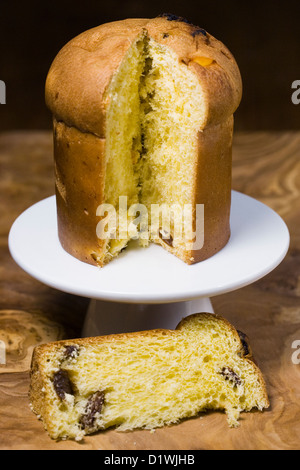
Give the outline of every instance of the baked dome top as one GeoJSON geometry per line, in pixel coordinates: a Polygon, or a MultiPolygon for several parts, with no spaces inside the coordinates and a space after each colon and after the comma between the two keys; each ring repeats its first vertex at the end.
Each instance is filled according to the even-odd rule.
{"type": "Polygon", "coordinates": [[[203,29],[193,25],[183,18],[165,14],[153,19],[128,19],[104,24],[84,32],[67,43],[56,56],[48,74],[46,84],[46,103],[56,119],[85,132],[89,132],[105,139],[105,124],[106,112],[109,102],[108,88],[124,57],[134,41],[144,36],[149,37],[172,50],[177,54],[179,62],[190,69],[197,76],[202,88],[205,105],[205,116],[203,129],[211,125],[215,125],[225,120],[234,113],[240,104],[242,93],[242,83],[239,69],[233,56],[225,46],[203,29]]]}

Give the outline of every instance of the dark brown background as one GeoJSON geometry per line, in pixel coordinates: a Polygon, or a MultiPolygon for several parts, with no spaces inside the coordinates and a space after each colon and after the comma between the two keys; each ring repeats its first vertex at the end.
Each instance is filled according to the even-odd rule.
{"type": "Polygon", "coordinates": [[[141,0],[96,0],[80,2],[63,0],[43,1],[38,0],[20,1],[0,1],[0,79],[6,81],[7,91],[7,104],[0,106],[0,130],[15,129],[48,129],[51,125],[51,118],[44,104],[44,85],[46,74],[55,55],[66,42],[81,32],[105,22],[132,17],[153,17],[163,12],[170,12],[187,18],[194,23],[206,29],[229,47],[238,61],[244,81],[244,96],[242,104],[236,116],[236,126],[237,130],[299,129],[300,107],[291,103],[291,85],[294,80],[300,80],[300,0],[275,1],[263,0],[257,1],[211,0],[185,1],[169,0],[153,0],[145,2],[141,0]]]}

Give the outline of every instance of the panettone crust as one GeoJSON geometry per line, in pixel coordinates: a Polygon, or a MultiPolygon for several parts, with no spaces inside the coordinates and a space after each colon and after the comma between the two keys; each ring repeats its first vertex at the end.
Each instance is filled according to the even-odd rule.
{"type": "Polygon", "coordinates": [[[225,121],[235,112],[241,100],[242,86],[239,69],[231,53],[222,43],[201,29],[182,21],[170,21],[165,17],[160,17],[153,19],[129,19],[105,24],[84,32],[72,40],[59,52],[52,65],[47,78],[46,87],[46,103],[58,121],[63,121],[66,125],[75,127],[84,132],[90,132],[101,138],[105,138],[105,116],[108,103],[105,93],[109,86],[113,75],[118,69],[122,60],[136,38],[141,35],[143,30],[147,31],[150,37],[173,50],[181,61],[196,74],[205,92],[206,108],[206,116],[203,128],[225,121]],[[204,67],[192,60],[198,57],[208,57],[215,62],[209,67],[204,67]]]}

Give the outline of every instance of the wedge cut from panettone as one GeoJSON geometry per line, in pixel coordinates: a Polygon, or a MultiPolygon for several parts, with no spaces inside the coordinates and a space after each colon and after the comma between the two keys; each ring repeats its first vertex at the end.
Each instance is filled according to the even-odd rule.
{"type": "Polygon", "coordinates": [[[72,439],[81,440],[85,435],[112,427],[120,431],[125,431],[141,428],[150,430],[175,423],[208,410],[225,410],[230,426],[237,426],[240,413],[255,408],[261,411],[269,406],[265,383],[261,372],[251,358],[251,351],[245,335],[240,333],[224,319],[216,315],[201,313],[185,318],[175,330],[158,330],[55,342],[39,346],[34,350],[31,373],[30,401],[33,411],[41,418],[52,439],[72,439]]]}

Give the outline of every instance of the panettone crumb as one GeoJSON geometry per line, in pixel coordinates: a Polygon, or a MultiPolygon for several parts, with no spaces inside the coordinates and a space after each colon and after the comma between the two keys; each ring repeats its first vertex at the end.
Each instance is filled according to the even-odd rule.
{"type": "MultiPolygon", "coordinates": [[[[151,204],[178,206],[183,212],[184,206],[191,203],[195,189],[192,177],[197,159],[197,136],[204,123],[204,106],[203,93],[198,79],[187,66],[179,61],[177,55],[168,48],[150,38],[144,34],[131,46],[113,79],[107,93],[110,102],[107,115],[106,144],[107,165],[106,169],[105,202],[119,208],[119,196],[126,196],[128,207],[138,203],[144,204],[148,211],[148,227],[151,227],[151,204]],[[116,121],[119,125],[116,133],[116,121]]],[[[188,224],[187,219],[181,233],[175,234],[174,223],[175,215],[171,212],[170,219],[162,220],[157,230],[151,230],[140,239],[141,245],[146,246],[151,241],[161,244],[166,248],[174,250],[179,257],[186,258],[186,253],[191,251],[192,243],[185,231],[188,224]],[[159,229],[167,232],[171,231],[172,244],[158,235],[159,229]]],[[[106,250],[99,255],[99,263],[104,264],[120,253],[127,245],[131,235],[121,239],[118,229],[114,239],[107,240],[106,250]]],[[[128,226],[135,217],[128,216],[128,226]]]]}
{"type": "Polygon", "coordinates": [[[225,320],[212,314],[199,314],[186,318],[176,331],[160,330],[55,343],[40,346],[35,349],[32,368],[30,397],[35,413],[41,416],[48,433],[53,439],[70,438],[81,440],[85,435],[112,427],[122,432],[140,428],[146,429],[153,433],[156,428],[177,423],[184,418],[188,418],[209,410],[225,410],[230,426],[237,427],[241,411],[249,411],[254,408],[262,409],[268,407],[268,400],[261,372],[251,359],[236,330],[225,320]],[[65,359],[64,353],[69,344],[78,346],[77,361],[65,359]],[[64,372],[61,383],[54,379],[58,367],[64,372]],[[45,396],[41,399],[41,385],[46,389],[45,396]],[[71,387],[72,401],[68,394],[71,387]]]}

